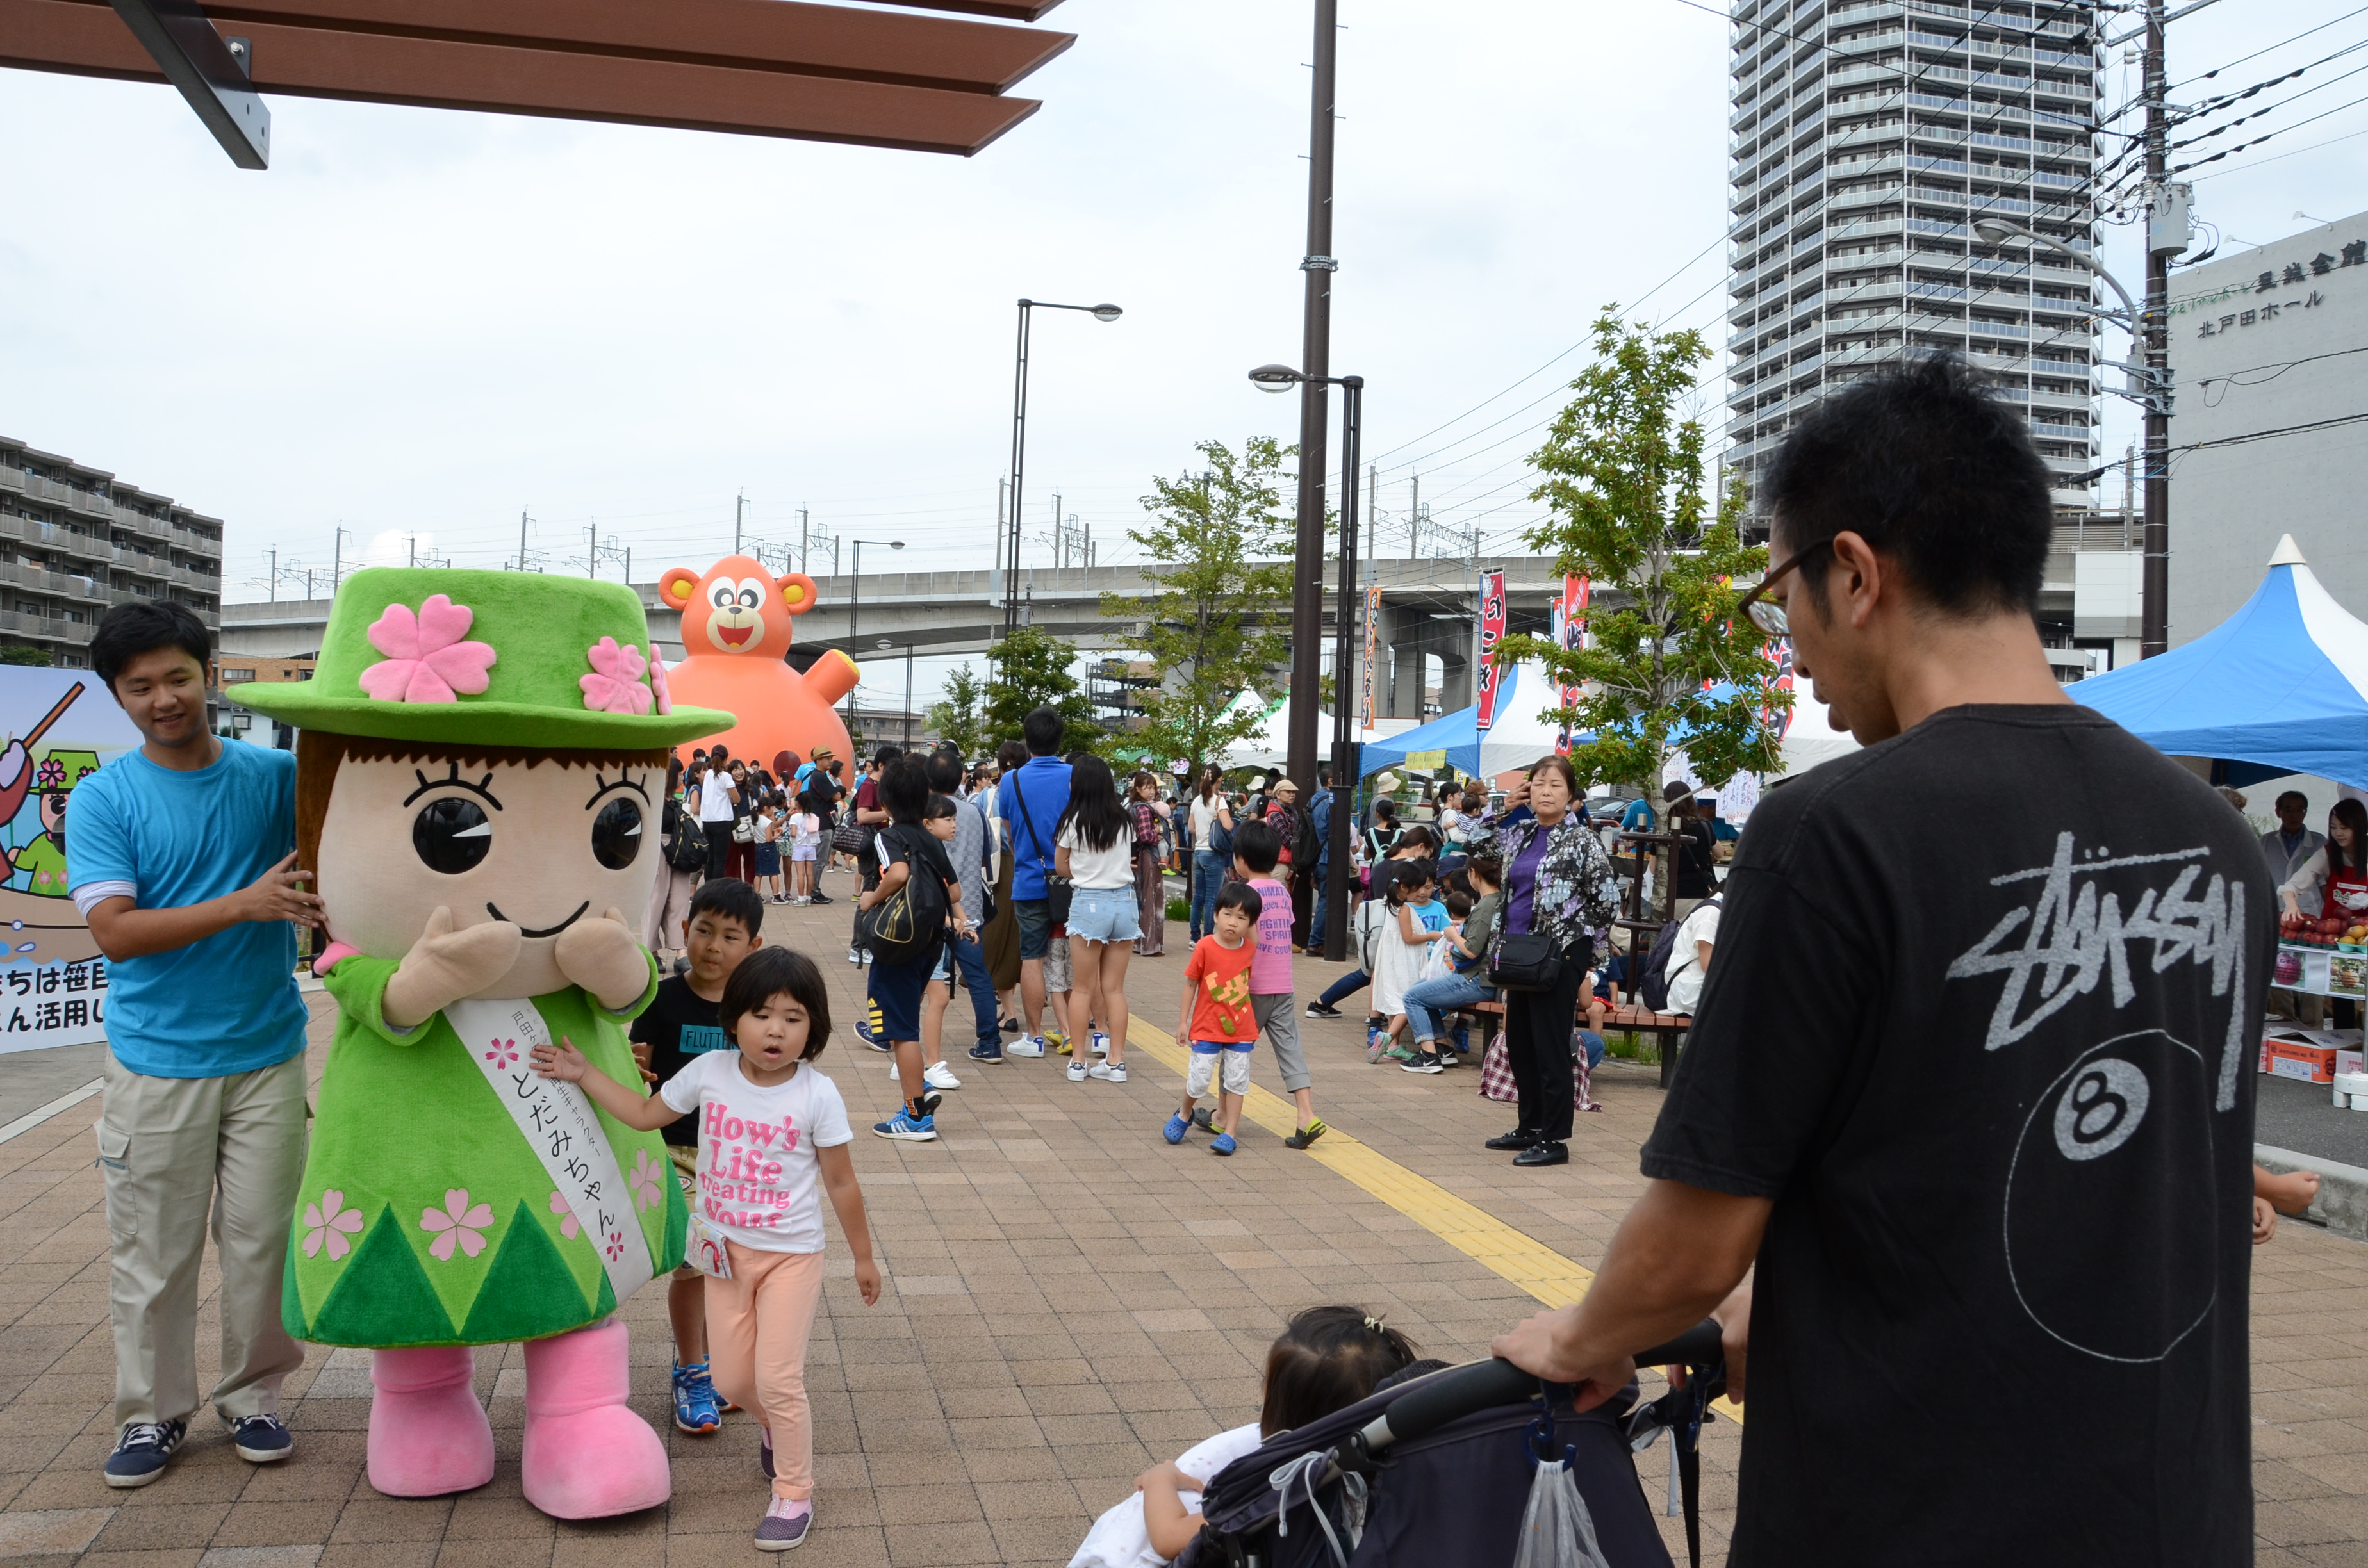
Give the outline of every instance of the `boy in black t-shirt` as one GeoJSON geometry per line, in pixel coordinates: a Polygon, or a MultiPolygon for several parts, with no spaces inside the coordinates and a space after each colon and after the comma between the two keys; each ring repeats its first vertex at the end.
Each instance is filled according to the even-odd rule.
{"type": "MultiPolygon", "coordinates": [[[[858,900],[859,915],[894,894],[911,877],[933,877],[946,888],[948,934],[960,937],[970,933],[962,907],[959,879],[942,844],[922,825],[932,799],[920,758],[900,756],[885,768],[878,796],[892,821],[876,838],[881,871],[858,900]]],[[[870,978],[870,998],[881,1010],[880,1031],[894,1050],[905,1102],[894,1117],[874,1125],[875,1135],[897,1141],[928,1142],[936,1140],[933,1113],[940,1099],[925,1083],[920,1021],[921,1002],[940,949],[933,946],[926,953],[895,962],[875,957],[870,978]]]]}
{"type": "MultiPolygon", "coordinates": [[[[733,1049],[719,1022],[718,1008],[727,979],[742,959],[762,944],[763,901],[748,883],[734,878],[714,878],[697,888],[682,929],[689,971],[663,979],[649,1006],[632,1023],[629,1034],[645,1077],[655,1084],[670,1079],[700,1053],[733,1049]]],[[[676,1270],[668,1285],[668,1306],[676,1346],[672,1381],[676,1426],[686,1433],[700,1435],[720,1429],[723,1407],[710,1378],[704,1312],[703,1275],[688,1261],[676,1270]]],[[[661,1130],[673,1167],[689,1202],[696,1207],[697,1118],[684,1117],[661,1130]]]]}

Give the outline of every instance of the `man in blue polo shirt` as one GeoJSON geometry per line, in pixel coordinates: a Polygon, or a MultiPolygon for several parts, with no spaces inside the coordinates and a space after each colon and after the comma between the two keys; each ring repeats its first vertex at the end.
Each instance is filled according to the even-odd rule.
{"type": "Polygon", "coordinates": [[[1022,736],[1030,756],[1026,765],[1006,773],[998,785],[998,812],[1006,823],[1014,858],[1012,896],[1021,962],[1021,1035],[1008,1050],[1015,1056],[1042,1057],[1046,1049],[1040,1030],[1046,1000],[1042,964],[1052,933],[1048,880],[1054,866],[1054,839],[1060,817],[1069,803],[1072,769],[1057,756],[1064,729],[1062,714],[1049,707],[1038,707],[1022,720],[1022,736]]]}
{"type": "Polygon", "coordinates": [[[112,608],[95,631],[92,665],[144,739],[76,788],[67,853],[70,890],[109,963],[104,1101],[97,1134],[111,1240],[110,1312],[118,1363],[115,1415],[120,1433],[103,1476],[110,1487],[142,1487],[162,1475],[199,1403],[195,1349],[200,1256],[211,1212],[220,1267],[221,1373],[210,1398],[241,1457],[257,1464],[287,1458],[293,1442],[277,1410],[280,1380],[302,1365],[303,1353],[281,1324],[281,1280],[305,1150],[305,1006],[297,990],[294,923],[316,924],[320,904],[294,866],[294,756],[221,741],[207,732],[205,686],[211,642],[195,613],[176,603],[142,600],[112,608]]]}

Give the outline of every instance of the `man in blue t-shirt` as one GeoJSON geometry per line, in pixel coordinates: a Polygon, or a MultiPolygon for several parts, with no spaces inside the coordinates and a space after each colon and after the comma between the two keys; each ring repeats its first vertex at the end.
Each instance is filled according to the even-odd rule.
{"type": "Polygon", "coordinates": [[[1021,1033],[1008,1051],[1013,1056],[1042,1057],[1045,1049],[1041,1030],[1045,1001],[1043,965],[1052,934],[1048,878],[1054,867],[1054,839],[1059,820],[1069,802],[1072,769],[1057,756],[1065,726],[1061,713],[1049,707],[1039,707],[1025,716],[1021,734],[1030,755],[1027,764],[1004,775],[998,786],[998,813],[1006,823],[1014,859],[1012,897],[1021,962],[1021,1033]]]}
{"type": "Polygon", "coordinates": [[[305,1150],[305,1006],[297,990],[294,924],[316,925],[321,903],[294,865],[294,756],[219,740],[205,730],[209,634],[193,611],[167,601],[133,601],[108,612],[90,646],[94,667],[144,739],[77,787],[67,853],[69,887],[109,966],[103,1111],[97,1128],[111,1236],[110,1306],[118,1368],[115,1409],[120,1437],[104,1468],[108,1486],[141,1487],[162,1475],[199,1403],[195,1348],[200,1254],[211,1212],[220,1266],[221,1374],[210,1398],[242,1458],[259,1464],[287,1458],[293,1440],[277,1413],[280,1380],[302,1365],[303,1353],[281,1324],[281,1279],[305,1150]]]}

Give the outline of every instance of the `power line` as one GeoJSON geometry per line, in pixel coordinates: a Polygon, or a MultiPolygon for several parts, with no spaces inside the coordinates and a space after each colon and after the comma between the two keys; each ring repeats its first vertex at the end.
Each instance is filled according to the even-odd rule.
{"type": "Polygon", "coordinates": [[[2368,127],[2321,142],[2242,164],[2230,168],[2195,176],[2197,181],[2221,176],[2230,173],[2241,172],[2324,147],[2368,134],[2368,127]]]}

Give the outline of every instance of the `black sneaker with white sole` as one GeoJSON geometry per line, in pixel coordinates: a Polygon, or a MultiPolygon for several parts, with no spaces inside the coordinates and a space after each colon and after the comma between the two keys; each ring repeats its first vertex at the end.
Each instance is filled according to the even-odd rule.
{"type": "Polygon", "coordinates": [[[117,1445],[106,1462],[103,1474],[107,1485],[116,1488],[137,1488],[159,1479],[186,1436],[186,1423],[180,1419],[159,1423],[129,1423],[121,1429],[117,1445]]]}
{"type": "Polygon", "coordinates": [[[245,1417],[232,1424],[231,1430],[236,1450],[241,1458],[254,1463],[268,1463],[286,1460],[292,1450],[292,1433],[276,1415],[266,1413],[245,1417]]]}
{"type": "Polygon", "coordinates": [[[1305,1010],[1305,1017],[1312,1019],[1337,1019],[1344,1016],[1339,1009],[1327,1006],[1319,1000],[1311,1003],[1305,1010]]]}

